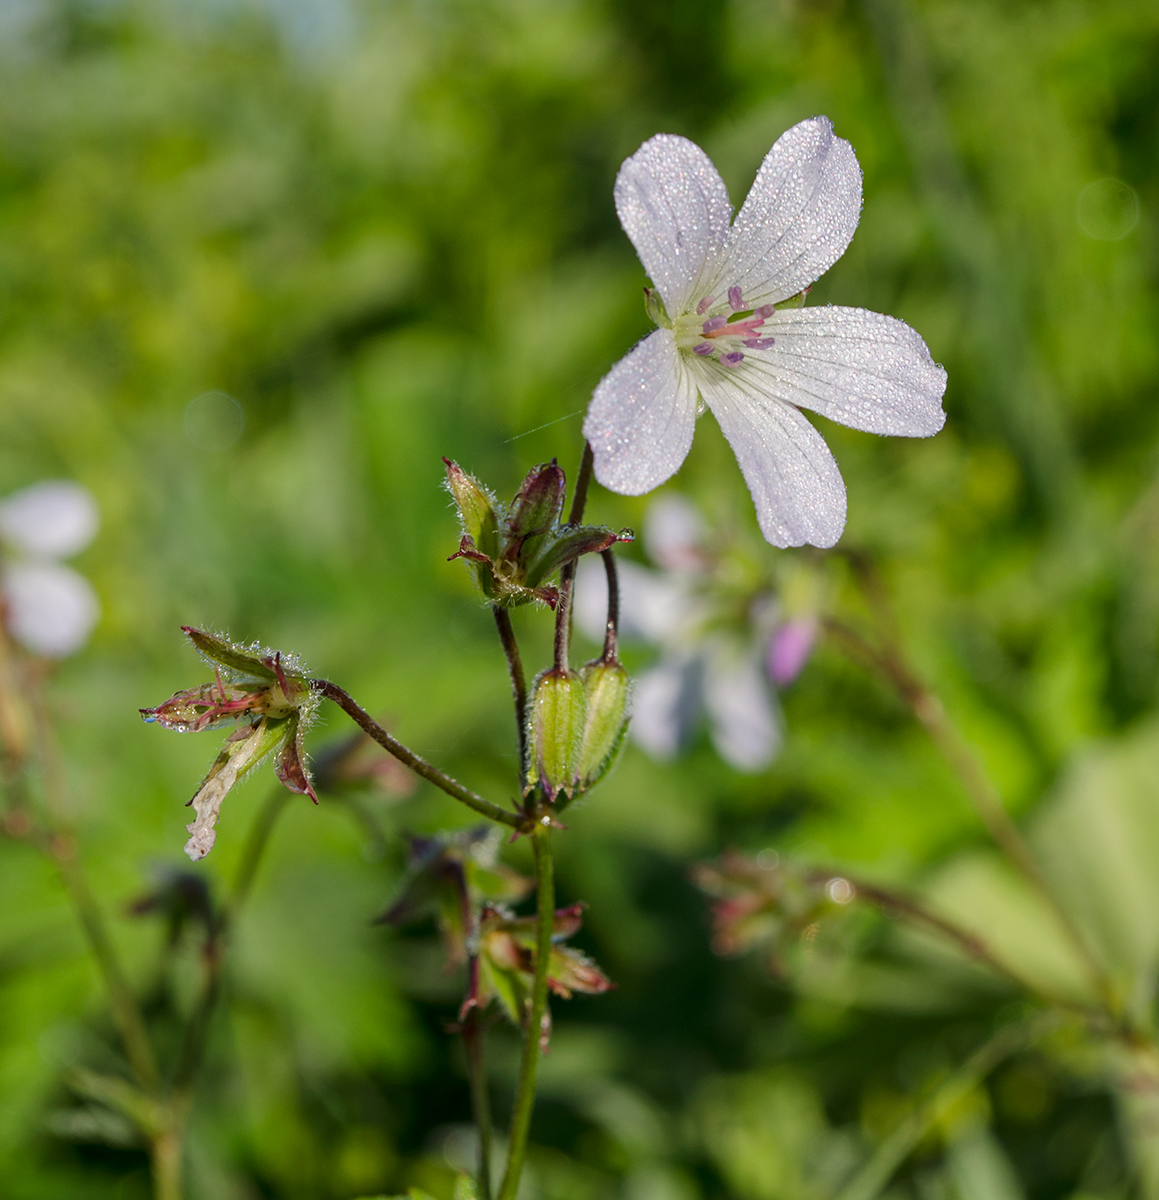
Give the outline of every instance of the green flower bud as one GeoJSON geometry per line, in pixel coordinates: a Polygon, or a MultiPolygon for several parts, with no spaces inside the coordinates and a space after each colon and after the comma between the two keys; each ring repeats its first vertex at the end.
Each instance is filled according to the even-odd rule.
{"type": "Polygon", "coordinates": [[[611,767],[622,745],[628,725],[629,676],[618,660],[597,659],[584,665],[580,672],[585,698],[585,719],[579,753],[577,771],[580,789],[587,789],[599,781],[611,767]]]}
{"type": "Polygon", "coordinates": [[[540,782],[551,799],[560,791],[571,791],[575,785],[580,748],[584,727],[585,702],[584,687],[579,675],[572,670],[553,669],[541,673],[535,681],[530,708],[531,734],[529,742],[532,761],[529,767],[529,783],[540,782]]]}

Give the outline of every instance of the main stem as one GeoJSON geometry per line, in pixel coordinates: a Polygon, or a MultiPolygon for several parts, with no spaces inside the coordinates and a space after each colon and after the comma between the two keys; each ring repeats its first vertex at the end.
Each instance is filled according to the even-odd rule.
{"type": "Polygon", "coordinates": [[[514,828],[521,828],[525,822],[523,817],[503,809],[468,789],[457,781],[408,749],[373,719],[350,695],[337,685],[327,680],[314,679],[309,682],[315,691],[339,705],[366,733],[406,766],[457,800],[490,819],[514,828]]]}
{"type": "Polygon", "coordinates": [[[473,1113],[478,1136],[477,1188],[479,1200],[491,1200],[491,1170],[492,1124],[484,1061],[484,1044],[485,1028],[477,1008],[472,1008],[463,1022],[462,1033],[467,1060],[473,1113]]]}
{"type": "Polygon", "coordinates": [[[550,824],[535,824],[531,835],[535,861],[538,921],[535,971],[530,1008],[525,1029],[521,1068],[510,1133],[508,1160],[498,1200],[514,1200],[524,1164],[535,1094],[542,1028],[547,1006],[548,971],[554,925],[554,887],[550,824]]]}

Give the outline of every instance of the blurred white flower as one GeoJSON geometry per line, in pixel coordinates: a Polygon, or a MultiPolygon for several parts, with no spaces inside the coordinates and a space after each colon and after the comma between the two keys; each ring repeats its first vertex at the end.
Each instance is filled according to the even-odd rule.
{"type": "MultiPolygon", "coordinates": [[[[678,753],[703,713],[707,715],[714,746],[723,759],[738,770],[755,773],[774,760],[783,738],[780,706],[766,676],[766,656],[775,624],[776,604],[768,588],[744,598],[742,620],[737,620],[735,597],[720,592],[716,557],[709,552],[710,535],[697,509],[682,496],[658,496],[646,513],[643,543],[658,571],[618,559],[620,594],[620,636],[650,642],[661,647],[660,662],[636,676],[630,730],[633,740],[656,759],[669,760],[678,753]]],[[[608,602],[604,566],[593,558],[581,560],[576,584],[575,618],[582,631],[597,642],[602,638],[608,602]]],[[[799,670],[808,654],[800,655],[799,670]]]]}
{"type": "Polygon", "coordinates": [[[835,545],[845,524],[846,491],[833,456],[799,408],[808,408],[836,422],[878,434],[927,437],[942,428],[946,376],[914,329],[895,318],[849,307],[776,307],[800,295],[844,253],[859,222],[862,174],[850,144],[834,135],[829,119],[817,116],[788,130],[769,151],[735,223],[725,185],[703,150],[684,138],[661,134],[652,138],[623,164],[614,187],[617,213],[663,303],[649,293],[649,310],[659,326],[614,367],[596,388],[583,429],[594,451],[596,479],[615,492],[639,496],[659,486],[681,466],[689,450],[699,409],[698,394],[713,412],[736,455],[755,503],[762,533],[774,546],[835,545]]]}
{"type": "Polygon", "coordinates": [[[64,657],[80,649],[88,639],[100,612],[94,589],[83,576],[56,560],[78,553],[90,543],[99,526],[99,512],[93,496],[79,484],[66,481],[46,481],[32,485],[0,501],[0,607],[7,632],[30,652],[49,658],[64,657]]]}

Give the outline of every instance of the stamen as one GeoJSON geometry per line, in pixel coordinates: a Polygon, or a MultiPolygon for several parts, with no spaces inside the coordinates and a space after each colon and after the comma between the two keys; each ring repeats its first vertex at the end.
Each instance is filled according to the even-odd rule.
{"type": "Polygon", "coordinates": [[[734,285],[728,289],[728,302],[733,311],[742,311],[744,307],[742,299],[742,289],[738,286],[734,285]]]}
{"type": "Polygon", "coordinates": [[[754,316],[758,316],[764,320],[772,316],[776,310],[774,304],[768,304],[757,308],[754,312],[754,316]]]}
{"type": "Polygon", "coordinates": [[[703,298],[699,302],[695,311],[698,316],[703,315],[711,306],[716,297],[710,295],[703,298]]]}
{"type": "Polygon", "coordinates": [[[760,338],[745,339],[743,344],[750,349],[766,349],[772,346],[776,339],[772,337],[760,338]]]}
{"type": "Polygon", "coordinates": [[[744,354],[738,351],[726,353],[721,355],[719,360],[721,364],[731,368],[738,366],[744,360],[744,354]]]}
{"type": "Polygon", "coordinates": [[[711,343],[703,342],[693,347],[693,353],[702,356],[706,356],[710,355],[715,351],[711,343]]]}
{"type": "Polygon", "coordinates": [[[728,323],[724,315],[711,317],[704,322],[702,328],[704,334],[708,336],[719,330],[723,329],[728,323]]]}

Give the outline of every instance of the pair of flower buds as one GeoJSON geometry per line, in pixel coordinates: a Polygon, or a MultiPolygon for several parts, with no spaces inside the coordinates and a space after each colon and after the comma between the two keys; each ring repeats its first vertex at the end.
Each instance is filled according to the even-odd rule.
{"type": "MultiPolygon", "coordinates": [[[[539,601],[555,609],[560,601],[560,589],[546,581],[585,554],[605,552],[618,542],[632,541],[632,532],[561,521],[566,495],[566,476],[556,461],[534,467],[525,478],[510,506],[502,506],[479,481],[446,459],[447,483],[459,511],[462,528],[460,548],[452,557],[471,561],[480,589],[495,607],[508,608],[539,601]]],[[[538,674],[532,686],[528,708],[528,761],[523,765],[527,790],[540,787],[552,803],[565,796],[564,804],[597,783],[609,769],[623,741],[627,726],[629,678],[616,656],[614,644],[608,644],[603,655],[576,671],[561,663],[538,674]]]]}

